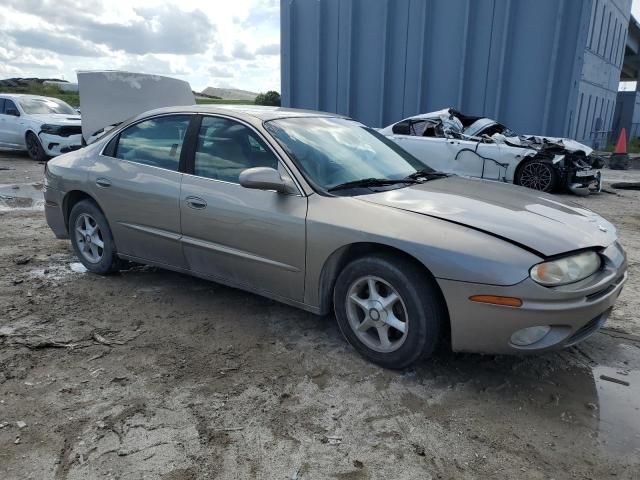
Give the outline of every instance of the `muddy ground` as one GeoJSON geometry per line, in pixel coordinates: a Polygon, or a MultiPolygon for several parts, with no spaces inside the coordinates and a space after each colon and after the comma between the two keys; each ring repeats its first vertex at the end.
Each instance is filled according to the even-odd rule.
{"type": "MultiPolygon", "coordinates": [[[[56,240],[46,225],[40,205],[18,198],[38,191],[43,167],[24,157],[4,156],[0,158],[0,479],[246,479],[431,479],[511,478],[558,479],[640,479],[640,192],[624,191],[572,199],[604,215],[617,225],[630,262],[630,279],[607,326],[578,346],[564,351],[526,358],[443,353],[402,373],[384,370],[363,360],[344,342],[333,319],[317,317],[254,295],[171,272],[139,267],[106,278],[82,272],[67,241],[56,240]],[[622,383],[603,380],[602,375],[619,379],[622,383]]],[[[604,172],[610,178],[640,179],[640,172],[604,172]]]]}

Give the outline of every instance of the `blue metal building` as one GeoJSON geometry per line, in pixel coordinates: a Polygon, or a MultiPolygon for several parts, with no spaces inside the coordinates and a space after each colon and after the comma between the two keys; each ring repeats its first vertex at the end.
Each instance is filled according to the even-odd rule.
{"type": "Polygon", "coordinates": [[[640,82],[637,81],[640,77],[640,24],[632,16],[629,23],[629,27],[626,44],[624,61],[620,80],[629,82],[636,81],[636,91],[624,91],[618,92],[616,107],[612,124],[612,129],[610,137],[610,143],[614,143],[620,134],[622,128],[626,128],[627,139],[640,136],[640,82]]]}
{"type": "Polygon", "coordinates": [[[631,0],[281,0],[282,103],[286,106],[316,109],[346,114],[372,126],[380,127],[412,115],[452,106],[468,114],[492,116],[518,132],[571,137],[588,144],[599,143],[604,131],[611,130],[630,14],[631,0]]]}

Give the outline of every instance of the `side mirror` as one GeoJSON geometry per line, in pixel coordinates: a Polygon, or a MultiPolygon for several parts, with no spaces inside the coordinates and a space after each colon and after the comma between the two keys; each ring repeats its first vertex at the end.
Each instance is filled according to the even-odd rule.
{"type": "Polygon", "coordinates": [[[5,111],[5,112],[7,115],[19,117],[20,115],[19,111],[17,109],[13,108],[10,108],[5,111]]]}
{"type": "Polygon", "coordinates": [[[246,188],[262,190],[274,190],[280,193],[291,193],[295,192],[295,188],[291,185],[290,181],[283,179],[278,171],[272,168],[266,167],[255,167],[244,170],[240,173],[239,178],[240,185],[246,188]]]}

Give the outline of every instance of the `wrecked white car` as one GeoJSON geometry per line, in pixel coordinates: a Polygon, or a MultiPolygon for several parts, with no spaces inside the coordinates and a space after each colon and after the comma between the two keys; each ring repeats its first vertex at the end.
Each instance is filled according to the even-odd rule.
{"type": "Polygon", "coordinates": [[[0,150],[27,151],[34,160],[46,161],[48,158],[82,148],[81,123],[81,117],[73,108],[63,101],[55,98],[41,96],[21,94],[0,94],[0,150]]]}
{"type": "Polygon", "coordinates": [[[432,168],[444,172],[466,176],[513,183],[534,189],[549,192],[567,190],[579,195],[601,191],[602,181],[600,169],[605,164],[589,147],[569,139],[517,134],[495,120],[484,117],[467,116],[453,109],[445,109],[440,111],[417,115],[398,122],[379,131],[432,168]]]}

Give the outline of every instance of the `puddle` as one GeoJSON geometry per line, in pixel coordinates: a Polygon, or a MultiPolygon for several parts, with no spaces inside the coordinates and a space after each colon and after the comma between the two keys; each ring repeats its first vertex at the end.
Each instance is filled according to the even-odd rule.
{"type": "Polygon", "coordinates": [[[562,364],[571,357],[566,353],[526,357],[476,356],[468,354],[454,354],[436,359],[416,368],[415,375],[394,376],[388,381],[381,379],[376,382],[377,390],[383,393],[398,387],[398,406],[405,411],[441,422],[448,428],[452,422],[459,429],[482,430],[487,437],[499,439],[517,432],[530,432],[529,441],[552,446],[557,452],[566,449],[587,457],[600,454],[617,459],[640,459],[640,370],[623,366],[617,368],[599,365],[590,368],[583,364],[562,364]],[[621,384],[602,379],[602,375],[627,383],[621,384]]]}
{"type": "Polygon", "coordinates": [[[18,184],[0,185],[0,211],[23,210],[44,210],[44,199],[42,191],[43,185],[39,183],[33,183],[31,184],[18,184]]]}
{"type": "Polygon", "coordinates": [[[619,453],[640,455],[640,370],[628,370],[600,366],[593,369],[593,373],[597,390],[599,414],[599,437],[602,441],[604,448],[619,453]],[[624,385],[602,379],[601,376],[611,377],[630,384],[624,385]]]}

